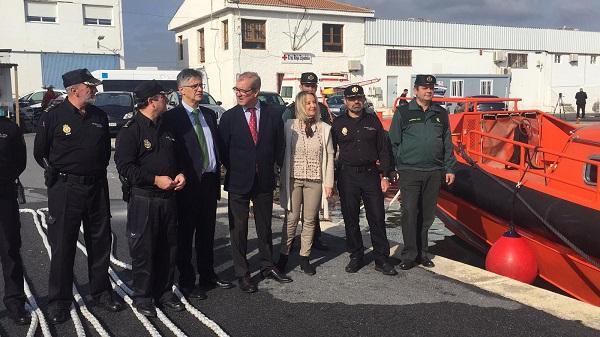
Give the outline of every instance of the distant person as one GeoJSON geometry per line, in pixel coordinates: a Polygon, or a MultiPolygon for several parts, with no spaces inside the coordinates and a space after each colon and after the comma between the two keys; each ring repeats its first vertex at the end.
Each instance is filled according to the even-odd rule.
{"type": "Polygon", "coordinates": [[[27,156],[25,143],[21,129],[12,121],[6,117],[4,110],[0,109],[0,258],[2,265],[4,280],[4,296],[3,300],[10,318],[18,325],[25,325],[30,323],[31,317],[24,307],[26,300],[24,289],[22,259],[20,253],[21,244],[19,208],[17,203],[16,180],[25,169],[27,156]]]}
{"type": "Polygon", "coordinates": [[[41,114],[34,143],[34,156],[39,165],[45,168],[45,182],[47,189],[49,214],[48,237],[52,253],[50,266],[48,298],[48,316],[51,323],[56,324],[62,323],[70,318],[69,311],[72,302],[73,268],[79,231],[82,224],[85,232],[84,238],[88,253],[88,271],[90,292],[99,306],[111,311],[120,311],[125,307],[121,297],[112,290],[108,273],[111,244],[110,210],[107,168],[111,155],[111,144],[106,113],[92,104],[97,91],[96,86],[103,83],[92,76],[88,69],[78,69],[62,74],[63,84],[67,92],[67,97],[62,103],[41,114]]]}
{"type": "Polygon", "coordinates": [[[453,167],[456,161],[454,156],[447,111],[439,105],[432,102],[436,80],[433,75],[417,75],[414,84],[414,91],[415,99],[411,100],[408,105],[400,106],[394,115],[389,132],[395,158],[396,169],[399,175],[402,200],[401,205],[401,221],[404,246],[402,250],[400,268],[404,270],[411,269],[419,263],[426,267],[434,266],[428,255],[428,231],[434,221],[437,200],[442,181],[451,186],[455,178],[453,167]]]}
{"type": "MultiPolygon", "coordinates": [[[[401,99],[398,105],[401,106],[408,105],[408,100],[405,99],[401,99]]],[[[402,94],[399,96],[402,98],[407,98],[408,93],[408,89],[404,89],[402,94]]]]}
{"type": "MultiPolygon", "coordinates": [[[[318,78],[316,74],[311,72],[306,72],[301,74],[299,89],[303,92],[313,93],[316,96],[318,85],[318,78]]],[[[325,244],[321,238],[322,232],[320,226],[320,218],[317,216],[314,228],[314,239],[312,247],[318,250],[326,251],[330,248],[325,244]]],[[[320,115],[320,120],[325,123],[331,125],[332,121],[331,115],[327,106],[322,103],[317,101],[318,107],[318,111],[320,115]]],[[[284,123],[288,120],[297,118],[296,115],[296,103],[294,102],[287,106],[282,116],[284,123]]]]}
{"type": "Polygon", "coordinates": [[[286,149],[281,173],[280,196],[280,203],[286,212],[286,219],[283,224],[280,254],[277,267],[280,271],[284,272],[301,215],[303,220],[300,249],[300,268],[306,273],[313,276],[316,272],[314,266],[310,264],[309,258],[313,244],[315,229],[322,203],[333,195],[334,171],[334,153],[331,134],[331,127],[326,123],[320,120],[316,94],[307,92],[300,92],[295,99],[295,114],[296,118],[286,121],[284,128],[286,149]]]}
{"type": "Polygon", "coordinates": [[[177,243],[177,204],[175,194],[187,184],[183,173],[181,151],[171,125],[162,118],[167,106],[166,90],[155,80],[141,82],[134,90],[137,101],[138,113],[124,125],[118,134],[114,158],[119,175],[125,178],[130,188],[130,194],[127,210],[127,236],[132,263],[133,291],[133,305],[142,315],[156,317],[156,304],[174,311],[184,310],[184,305],[172,291],[175,270],[177,243]]]}
{"type": "Polygon", "coordinates": [[[580,91],[576,93],[575,97],[576,101],[577,109],[577,118],[580,118],[580,110],[581,112],[581,118],[585,118],[585,111],[586,101],[588,97],[587,96],[586,92],[583,91],[583,88],[580,88],[580,91]]]}
{"type": "Polygon", "coordinates": [[[281,283],[292,282],[292,279],[276,268],[273,262],[272,229],[273,192],[275,187],[274,167],[276,163],[281,168],[284,154],[283,123],[280,113],[270,106],[263,104],[258,100],[261,84],[261,79],[256,72],[244,72],[238,76],[234,90],[238,104],[224,113],[220,119],[219,132],[223,146],[221,152],[222,161],[227,171],[225,179],[225,188],[228,192],[229,224],[232,253],[235,275],[238,279],[240,290],[247,293],[257,292],[257,286],[251,281],[247,258],[249,205],[252,200],[262,277],[271,278],[281,283]]]}
{"type": "Polygon", "coordinates": [[[54,87],[50,85],[45,89],[47,89],[43,96],[41,107],[42,111],[46,110],[51,102],[60,95],[53,91],[54,87]]]}

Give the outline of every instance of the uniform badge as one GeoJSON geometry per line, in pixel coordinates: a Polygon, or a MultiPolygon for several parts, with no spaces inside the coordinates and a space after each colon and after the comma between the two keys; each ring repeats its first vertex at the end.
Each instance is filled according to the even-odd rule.
{"type": "Polygon", "coordinates": [[[351,90],[353,93],[357,93],[359,90],[357,86],[353,87],[351,90]]]}
{"type": "Polygon", "coordinates": [[[144,139],[143,143],[145,148],[148,149],[150,149],[152,144],[150,142],[148,139],[144,139]]]}
{"type": "Polygon", "coordinates": [[[4,139],[7,138],[8,138],[8,134],[2,133],[0,133],[0,138],[4,139]]]}
{"type": "Polygon", "coordinates": [[[436,117],[436,122],[440,123],[440,121],[439,117],[436,117]]]}
{"type": "Polygon", "coordinates": [[[314,80],[314,76],[312,75],[308,75],[308,80],[314,80]]]}
{"type": "Polygon", "coordinates": [[[428,76],[426,80],[428,82],[432,82],[433,80],[434,79],[430,76],[428,76]]]}
{"type": "Polygon", "coordinates": [[[65,135],[70,135],[71,133],[71,128],[68,124],[64,124],[62,129],[65,135]]]}
{"type": "Polygon", "coordinates": [[[349,130],[345,127],[343,127],[341,131],[344,136],[347,135],[348,131],[349,130]]]}

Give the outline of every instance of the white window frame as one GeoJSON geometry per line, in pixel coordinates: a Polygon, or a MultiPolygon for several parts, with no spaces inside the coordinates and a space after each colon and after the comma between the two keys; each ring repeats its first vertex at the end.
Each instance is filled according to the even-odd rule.
{"type": "Polygon", "coordinates": [[[560,54],[555,54],[554,57],[554,63],[556,64],[560,64],[562,60],[562,55],[560,54]]]}
{"type": "Polygon", "coordinates": [[[464,80],[450,80],[450,97],[464,97],[464,80]],[[459,91],[460,91],[457,96],[455,85],[458,84],[459,84],[459,91]]]}
{"type": "Polygon", "coordinates": [[[111,6],[105,6],[82,4],[83,22],[84,25],[99,26],[114,26],[114,13],[113,15],[114,8],[111,6]],[[86,9],[91,10],[94,12],[93,9],[103,11],[110,10],[110,18],[103,14],[101,18],[100,15],[88,14],[86,9]],[[99,16],[97,17],[91,17],[93,16],[99,16]]]}
{"type": "Polygon", "coordinates": [[[483,79],[481,80],[480,81],[480,95],[492,95],[493,93],[493,80],[489,79],[483,79]],[[487,92],[484,92],[484,84],[487,84],[487,88],[488,88],[487,92]]]}
{"type": "Polygon", "coordinates": [[[46,2],[24,1],[25,11],[25,22],[42,23],[58,23],[58,6],[56,2],[46,2]],[[51,17],[50,13],[41,13],[45,12],[44,7],[48,10],[52,7],[54,12],[51,17]],[[34,13],[36,15],[30,15],[34,13]]]}

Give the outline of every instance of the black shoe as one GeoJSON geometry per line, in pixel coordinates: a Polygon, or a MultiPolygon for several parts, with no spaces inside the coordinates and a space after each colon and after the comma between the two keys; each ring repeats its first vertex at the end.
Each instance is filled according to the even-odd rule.
{"type": "Polygon", "coordinates": [[[238,284],[241,291],[247,293],[253,293],[257,291],[257,288],[255,284],[254,284],[249,276],[245,276],[240,278],[239,279],[238,284]]]}
{"type": "Polygon", "coordinates": [[[362,268],[363,264],[362,258],[351,258],[350,261],[345,268],[345,271],[349,273],[355,273],[359,271],[362,268]]]}
{"type": "Polygon", "coordinates": [[[65,308],[56,308],[58,309],[51,310],[49,313],[48,319],[50,323],[54,325],[61,324],[65,322],[69,319],[70,315],[69,314],[69,310],[65,308]]]}
{"type": "Polygon", "coordinates": [[[212,275],[206,278],[201,276],[200,277],[199,285],[204,288],[207,289],[221,288],[222,289],[230,289],[234,287],[234,283],[220,279],[217,275],[213,273],[212,275]]]}
{"type": "Polygon", "coordinates": [[[207,299],[207,296],[204,290],[199,287],[187,288],[188,287],[183,288],[183,286],[180,290],[184,297],[191,299],[194,299],[203,300],[207,299]]]}
{"type": "Polygon", "coordinates": [[[24,304],[13,310],[9,310],[9,317],[13,320],[15,324],[20,325],[26,325],[30,324],[31,320],[31,316],[30,312],[26,311],[24,308],[24,304]]]}
{"type": "Polygon", "coordinates": [[[166,299],[161,301],[160,303],[162,307],[166,308],[172,311],[181,311],[185,310],[185,306],[181,301],[175,294],[170,294],[166,299]]]}
{"type": "Polygon", "coordinates": [[[276,267],[279,271],[284,272],[288,261],[288,255],[281,253],[280,253],[278,261],[276,264],[276,267]]]}
{"type": "Polygon", "coordinates": [[[375,270],[380,272],[385,275],[393,276],[398,274],[394,267],[390,263],[386,262],[381,265],[375,265],[375,270]]]}
{"type": "Polygon", "coordinates": [[[312,245],[312,248],[322,251],[328,251],[329,249],[329,248],[322,240],[318,239],[319,240],[315,240],[312,245]]]}
{"type": "Polygon", "coordinates": [[[280,283],[289,283],[293,281],[292,279],[285,274],[281,272],[275,267],[272,268],[268,270],[261,271],[261,275],[266,278],[270,278],[280,283]]]}
{"type": "Polygon", "coordinates": [[[420,264],[425,267],[430,268],[434,267],[436,265],[428,258],[424,258],[420,259],[420,264]]]}
{"type": "Polygon", "coordinates": [[[401,270],[407,270],[411,269],[417,265],[417,262],[413,261],[402,261],[399,266],[401,270]]]}
{"type": "Polygon", "coordinates": [[[309,275],[315,275],[316,273],[315,267],[312,265],[311,265],[308,257],[305,257],[301,256],[300,259],[300,264],[301,270],[305,273],[309,275]]]}
{"type": "Polygon", "coordinates": [[[107,291],[96,297],[96,306],[100,307],[108,311],[115,312],[119,312],[125,308],[125,303],[121,297],[117,293],[113,291],[107,291]]]}
{"type": "Polygon", "coordinates": [[[152,302],[149,302],[135,303],[135,301],[133,305],[137,311],[141,314],[147,317],[157,317],[157,315],[156,308],[152,302]]]}

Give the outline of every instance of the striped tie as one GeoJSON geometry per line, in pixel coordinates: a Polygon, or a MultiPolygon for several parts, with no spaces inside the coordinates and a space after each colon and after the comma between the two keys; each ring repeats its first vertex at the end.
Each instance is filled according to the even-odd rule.
{"type": "Polygon", "coordinates": [[[202,126],[200,122],[199,113],[200,113],[198,109],[194,109],[192,112],[194,119],[194,128],[196,133],[202,156],[202,168],[205,169],[208,167],[209,158],[208,157],[208,149],[206,140],[204,132],[202,126]]]}

